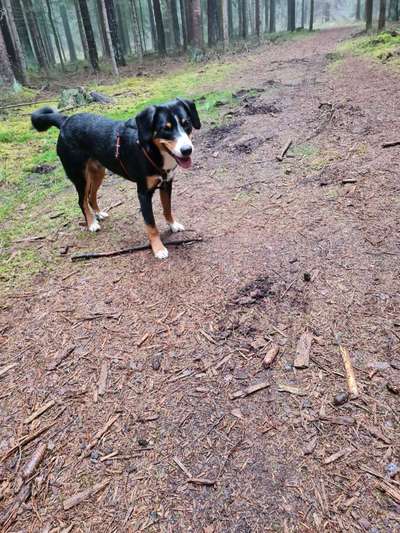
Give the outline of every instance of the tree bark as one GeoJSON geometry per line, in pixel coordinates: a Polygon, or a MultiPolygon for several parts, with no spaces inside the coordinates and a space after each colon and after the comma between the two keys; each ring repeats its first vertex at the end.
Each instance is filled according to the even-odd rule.
{"type": "Polygon", "coordinates": [[[117,2],[116,7],[119,31],[120,36],[123,49],[124,55],[128,55],[132,53],[130,43],[129,32],[127,22],[127,18],[120,3],[117,2]]]}
{"type": "Polygon", "coordinates": [[[233,15],[232,0],[227,0],[228,6],[228,30],[229,40],[232,40],[234,37],[234,30],[233,15]]]}
{"type": "Polygon", "coordinates": [[[153,49],[156,50],[157,48],[157,41],[156,28],[155,24],[153,8],[152,4],[152,0],[147,0],[148,9],[149,13],[150,25],[152,39],[153,49]]]}
{"type": "Polygon", "coordinates": [[[93,71],[99,71],[99,65],[97,49],[93,31],[92,25],[86,0],[79,0],[79,5],[82,18],[82,21],[87,42],[89,58],[93,71]]]}
{"type": "MultiPolygon", "coordinates": [[[[105,0],[100,0],[101,8],[101,15],[103,19],[104,28],[105,30],[107,43],[110,50],[113,50],[112,40],[110,27],[106,7],[105,0]]],[[[113,73],[115,77],[119,78],[119,72],[114,52],[110,56],[112,67],[113,73]]]]}
{"type": "Polygon", "coordinates": [[[287,4],[288,14],[287,18],[288,20],[287,30],[291,32],[295,31],[296,27],[296,19],[295,12],[296,4],[296,0],[287,0],[287,4]]]}
{"type": "Polygon", "coordinates": [[[373,0],[366,0],[365,5],[366,28],[368,31],[372,29],[373,11],[373,0]]]}
{"type": "Polygon", "coordinates": [[[152,0],[153,2],[154,15],[156,27],[157,41],[157,50],[160,55],[166,55],[166,46],[164,26],[162,16],[161,8],[160,4],[160,0],[152,0]]]}
{"type": "Polygon", "coordinates": [[[200,0],[188,0],[189,4],[189,12],[190,22],[189,26],[190,30],[189,37],[189,41],[192,46],[199,49],[203,48],[202,26],[201,19],[201,4],[200,0]]]}
{"type": "Polygon", "coordinates": [[[59,59],[61,65],[62,71],[65,71],[65,67],[61,47],[60,41],[58,36],[54,22],[53,15],[52,13],[50,0],[46,0],[47,11],[54,38],[59,59]]]}
{"type": "Polygon", "coordinates": [[[379,11],[378,27],[378,31],[380,31],[384,30],[386,21],[386,0],[380,0],[379,11]]]}
{"type": "Polygon", "coordinates": [[[260,0],[255,0],[255,32],[258,39],[259,41],[260,37],[261,26],[260,9],[260,0]]]}
{"type": "Polygon", "coordinates": [[[276,0],[270,0],[270,12],[269,31],[271,33],[275,33],[276,31],[276,0]]]}
{"type": "Polygon", "coordinates": [[[170,0],[170,4],[169,4],[171,16],[173,32],[173,36],[174,40],[175,48],[179,49],[181,46],[181,41],[179,21],[178,14],[178,9],[177,0],[170,0]]]}
{"type": "Polygon", "coordinates": [[[357,0],[356,5],[356,10],[355,17],[357,21],[361,20],[361,0],[357,0]]]}
{"type": "Polygon", "coordinates": [[[301,7],[301,28],[304,29],[305,25],[305,0],[302,0],[301,7]]]}
{"type": "Polygon", "coordinates": [[[71,31],[71,29],[67,12],[65,5],[62,3],[60,6],[60,13],[62,21],[67,42],[70,62],[76,62],[77,58],[75,46],[71,31]]]}
{"type": "Polygon", "coordinates": [[[146,50],[146,34],[145,30],[143,9],[142,2],[143,1],[139,0],[139,8],[138,10],[136,5],[135,3],[139,30],[139,33],[141,45],[143,52],[147,51],[146,50]]]}
{"type": "Polygon", "coordinates": [[[23,85],[28,85],[28,79],[24,54],[18,32],[15,18],[15,14],[12,8],[10,0],[4,0],[9,26],[13,41],[16,59],[16,70],[19,75],[16,76],[19,82],[23,85]]]}
{"type": "Polygon", "coordinates": [[[2,32],[0,30],[0,86],[4,90],[12,90],[15,83],[15,79],[13,71],[11,67],[9,58],[7,52],[2,32]]]}
{"type": "Polygon", "coordinates": [[[90,62],[89,51],[88,43],[87,40],[83,24],[81,11],[80,8],[79,4],[79,0],[74,0],[77,19],[78,25],[82,46],[84,58],[86,61],[90,62]]]}
{"type": "Polygon", "coordinates": [[[96,5],[97,9],[96,12],[98,24],[100,30],[100,34],[103,54],[103,57],[111,58],[111,52],[109,48],[109,45],[106,33],[106,27],[105,29],[104,19],[102,11],[102,4],[101,0],[97,0],[96,5]]]}
{"type": "Polygon", "coordinates": [[[314,0],[310,0],[310,10],[309,27],[309,31],[311,32],[313,31],[314,19],[314,0]]]}
{"type": "Polygon", "coordinates": [[[240,38],[245,39],[247,39],[248,33],[248,27],[247,6],[247,0],[238,0],[239,16],[239,34],[240,38]]]}
{"type": "Polygon", "coordinates": [[[207,0],[207,18],[208,40],[208,46],[211,47],[217,43],[218,39],[218,32],[217,9],[217,5],[216,0],[207,0]]]}
{"type": "Polygon", "coordinates": [[[118,31],[118,27],[114,0],[105,0],[105,3],[108,21],[109,26],[111,33],[112,45],[113,45],[112,49],[114,53],[115,59],[118,66],[125,66],[126,64],[122,49],[118,31]]]}
{"type": "Polygon", "coordinates": [[[36,58],[28,28],[25,14],[22,6],[20,0],[14,0],[12,6],[14,14],[14,18],[16,22],[17,30],[23,47],[22,49],[24,54],[27,58],[28,62],[37,62],[36,58]]]}
{"type": "Polygon", "coordinates": [[[180,13],[182,29],[182,35],[183,47],[185,50],[187,49],[188,41],[187,20],[186,17],[185,5],[184,4],[185,0],[180,0],[180,13]]]}
{"type": "Polygon", "coordinates": [[[32,37],[32,41],[34,48],[39,67],[43,69],[48,74],[48,63],[42,39],[40,34],[36,17],[31,0],[24,0],[24,5],[26,9],[26,14],[28,23],[32,37]]]}
{"type": "Polygon", "coordinates": [[[133,32],[135,48],[136,53],[138,57],[139,62],[143,62],[143,51],[141,39],[137,13],[136,7],[135,0],[131,0],[131,4],[132,10],[131,9],[133,24],[133,32]]]}
{"type": "Polygon", "coordinates": [[[264,31],[267,32],[269,31],[269,21],[270,9],[270,5],[269,0],[264,0],[264,31]]]}
{"type": "Polygon", "coordinates": [[[223,33],[222,37],[223,37],[224,48],[227,48],[229,45],[229,37],[230,39],[229,30],[229,8],[228,6],[229,0],[222,0],[222,25],[223,33]]]}

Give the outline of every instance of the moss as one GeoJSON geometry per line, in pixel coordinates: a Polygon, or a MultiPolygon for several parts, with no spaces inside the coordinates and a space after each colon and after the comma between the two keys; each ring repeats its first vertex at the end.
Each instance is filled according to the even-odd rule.
{"type": "Polygon", "coordinates": [[[363,56],[367,56],[379,61],[385,61],[393,57],[393,64],[400,65],[400,53],[396,55],[394,52],[398,49],[400,52],[400,35],[395,31],[387,31],[377,34],[367,35],[351,39],[344,42],[339,45],[336,52],[338,59],[347,55],[363,56]]]}

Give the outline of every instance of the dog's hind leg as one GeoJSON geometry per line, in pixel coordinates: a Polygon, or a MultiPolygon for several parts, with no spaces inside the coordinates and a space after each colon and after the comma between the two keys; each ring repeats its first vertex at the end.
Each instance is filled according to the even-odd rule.
{"type": "Polygon", "coordinates": [[[60,138],[57,147],[57,151],[67,176],[73,182],[78,194],[78,202],[86,221],[87,226],[89,231],[94,232],[99,230],[100,226],[89,204],[89,193],[91,189],[91,173],[87,171],[89,157],[83,152],[75,150],[70,150],[68,146],[66,146],[60,138]]]}
{"type": "Polygon", "coordinates": [[[87,179],[90,183],[90,188],[88,197],[89,199],[89,203],[94,212],[97,219],[100,220],[104,219],[108,217],[108,213],[99,209],[97,198],[97,193],[104,179],[105,175],[105,168],[98,162],[94,160],[89,160],[86,166],[87,179]]]}

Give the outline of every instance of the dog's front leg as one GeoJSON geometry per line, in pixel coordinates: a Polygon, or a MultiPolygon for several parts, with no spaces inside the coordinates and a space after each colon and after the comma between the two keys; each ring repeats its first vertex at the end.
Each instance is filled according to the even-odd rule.
{"type": "Polygon", "coordinates": [[[156,226],[152,206],[152,198],[155,190],[148,190],[146,191],[138,191],[139,200],[142,213],[145,223],[150,244],[155,257],[159,259],[164,259],[168,257],[168,251],[161,241],[159,232],[156,226]]]}
{"type": "Polygon", "coordinates": [[[170,229],[173,233],[185,230],[184,226],[176,220],[172,214],[171,205],[172,185],[172,181],[168,182],[164,183],[160,189],[160,196],[163,209],[164,216],[167,222],[170,229]]]}

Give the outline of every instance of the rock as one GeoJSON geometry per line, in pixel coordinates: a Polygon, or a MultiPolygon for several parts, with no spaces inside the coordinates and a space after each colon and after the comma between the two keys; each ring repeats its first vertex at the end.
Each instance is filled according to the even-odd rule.
{"type": "Polygon", "coordinates": [[[395,463],[391,462],[393,463],[390,463],[385,466],[385,470],[387,474],[390,478],[393,478],[400,470],[399,466],[395,463]]]}
{"type": "Polygon", "coordinates": [[[162,360],[162,354],[157,354],[152,358],[151,365],[153,369],[153,370],[157,371],[160,369],[162,360]]]}
{"type": "Polygon", "coordinates": [[[145,438],[141,437],[140,438],[139,436],[138,441],[139,446],[143,447],[147,447],[149,443],[148,442],[145,438]]]}
{"type": "Polygon", "coordinates": [[[339,406],[344,404],[349,400],[349,396],[348,392],[343,392],[336,394],[333,400],[333,404],[336,406],[339,406]]]}
{"type": "Polygon", "coordinates": [[[311,280],[311,274],[309,272],[305,272],[303,275],[303,278],[305,282],[310,282],[311,280]]]}
{"type": "Polygon", "coordinates": [[[400,383],[389,381],[386,385],[387,389],[391,392],[396,395],[400,394],[400,383]]]}

